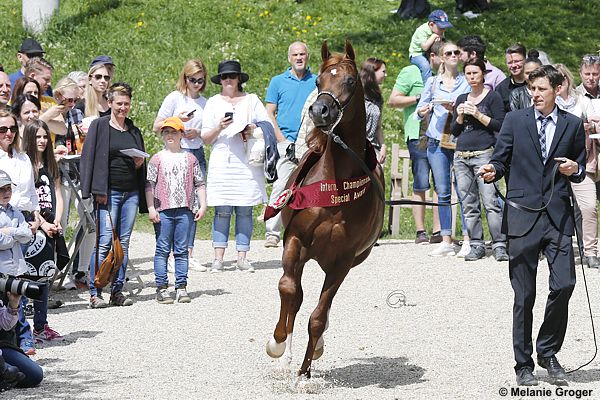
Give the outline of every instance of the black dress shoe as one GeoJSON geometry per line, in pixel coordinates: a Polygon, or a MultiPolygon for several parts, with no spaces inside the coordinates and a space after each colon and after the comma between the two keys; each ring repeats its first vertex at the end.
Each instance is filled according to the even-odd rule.
{"type": "Polygon", "coordinates": [[[522,386],[537,386],[538,382],[537,378],[533,375],[531,367],[523,367],[516,372],[516,377],[517,385],[522,386]]]}
{"type": "Polygon", "coordinates": [[[566,380],[566,374],[564,368],[560,364],[554,355],[550,357],[543,357],[537,356],[537,362],[539,366],[546,369],[549,377],[556,379],[562,380],[566,380]]]}

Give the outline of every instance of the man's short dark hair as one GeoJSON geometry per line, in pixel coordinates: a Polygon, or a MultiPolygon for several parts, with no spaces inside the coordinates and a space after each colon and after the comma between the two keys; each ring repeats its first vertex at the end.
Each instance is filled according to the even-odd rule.
{"type": "Polygon", "coordinates": [[[476,35],[466,35],[458,41],[457,46],[464,51],[470,54],[470,53],[475,52],[476,57],[481,59],[485,59],[486,46],[480,36],[476,35]]]}
{"type": "Polygon", "coordinates": [[[505,54],[521,54],[525,59],[527,56],[526,47],[519,43],[515,43],[507,48],[505,52],[505,54]]]}
{"type": "Polygon", "coordinates": [[[555,89],[564,82],[564,75],[557,70],[554,66],[550,65],[542,65],[529,74],[529,82],[533,82],[535,79],[542,78],[548,78],[549,82],[553,89],[555,89]]]}

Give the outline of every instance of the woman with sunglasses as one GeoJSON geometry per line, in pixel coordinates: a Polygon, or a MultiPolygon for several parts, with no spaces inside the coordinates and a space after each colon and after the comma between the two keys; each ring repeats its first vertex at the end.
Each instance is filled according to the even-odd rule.
{"type": "Polygon", "coordinates": [[[124,259],[111,288],[110,304],[117,306],[129,306],[134,303],[122,293],[127,268],[129,240],[133,229],[138,210],[142,213],[148,213],[145,198],[146,170],[144,157],[126,155],[122,150],[133,149],[145,151],[144,142],[141,132],[128,117],[131,107],[132,89],[127,83],[117,82],[108,89],[108,98],[111,114],[94,120],[90,126],[80,161],[82,198],[93,197],[99,218],[97,222],[98,245],[92,253],[90,260],[89,283],[90,295],[89,308],[104,308],[108,305],[101,295],[101,289],[96,287],[94,283],[96,267],[101,265],[111,249],[113,225],[123,249],[124,259]]]}
{"type": "MultiPolygon", "coordinates": [[[[28,155],[21,151],[18,125],[16,117],[7,111],[0,109],[0,170],[8,173],[13,184],[10,204],[23,213],[30,226],[31,230],[34,236],[41,222],[39,213],[40,209],[36,190],[33,169],[28,155]]],[[[28,355],[35,355],[35,347],[33,341],[23,336],[18,332],[19,347],[28,355]]],[[[25,263],[21,263],[12,271],[0,271],[10,276],[19,276],[27,272],[27,267],[25,263]]],[[[22,327],[26,321],[23,305],[19,311],[19,318],[22,327]]],[[[23,252],[27,249],[27,245],[22,246],[23,252]]]]}
{"type": "Polygon", "coordinates": [[[103,55],[95,58],[90,64],[90,68],[88,74],[89,82],[85,90],[85,94],[83,99],[77,103],[76,107],[81,110],[85,117],[97,117],[110,115],[111,112],[106,93],[111,83],[115,67],[111,57],[103,55]]]}
{"type": "MultiPolygon", "coordinates": [[[[455,101],[459,95],[470,91],[470,87],[463,74],[458,71],[460,51],[454,43],[447,42],[440,48],[439,55],[441,62],[437,75],[428,79],[417,107],[416,115],[419,120],[429,116],[429,122],[425,133],[428,138],[427,149],[427,157],[432,171],[435,190],[438,196],[438,203],[450,205],[452,184],[451,181],[451,173],[454,151],[441,145],[442,135],[449,117],[449,113],[452,109],[455,101]]],[[[451,234],[452,217],[450,206],[439,206],[439,213],[442,241],[429,255],[434,256],[442,256],[455,255],[451,234]]],[[[458,255],[466,254],[466,245],[458,255]]]]}
{"type": "Polygon", "coordinates": [[[466,61],[463,70],[471,89],[470,93],[461,94],[456,100],[452,125],[452,133],[457,139],[454,161],[458,191],[460,196],[470,239],[470,253],[465,256],[465,261],[474,261],[482,258],[486,255],[481,216],[480,195],[485,208],[490,235],[492,239],[492,252],[496,261],[508,261],[506,246],[506,236],[501,232],[502,216],[502,207],[493,185],[485,184],[477,175],[480,166],[489,163],[496,141],[496,136],[501,128],[505,113],[502,98],[497,92],[490,90],[483,85],[486,68],[483,60],[476,58],[466,61]]]}
{"type": "MultiPolygon", "coordinates": [[[[184,65],[176,84],[176,90],[169,93],[163,101],[153,125],[154,132],[160,134],[163,121],[169,117],[179,117],[184,124],[185,128],[184,136],[181,141],[181,148],[185,151],[192,153],[197,159],[204,177],[206,177],[206,162],[203,141],[201,137],[201,132],[203,111],[207,101],[202,95],[206,87],[207,69],[201,59],[190,59],[184,65]]],[[[207,270],[198,260],[192,257],[197,224],[193,222],[190,226],[188,234],[189,269],[203,272],[207,270]]],[[[174,270],[173,258],[169,258],[169,270],[174,270]]]]}
{"type": "Polygon", "coordinates": [[[260,99],[254,94],[248,94],[243,91],[242,84],[250,79],[247,73],[242,72],[240,63],[232,59],[219,63],[218,74],[210,78],[212,82],[221,86],[221,92],[208,100],[204,111],[202,129],[202,138],[204,142],[211,145],[211,154],[208,167],[207,186],[207,205],[215,207],[212,234],[215,256],[212,266],[211,272],[221,272],[223,268],[223,259],[228,240],[231,217],[234,211],[236,215],[235,231],[236,235],[237,269],[253,272],[253,268],[246,258],[249,249],[253,226],[252,210],[254,206],[268,201],[265,188],[264,167],[250,165],[246,151],[247,139],[258,126],[264,124],[265,129],[273,128],[266,110],[260,99]]]}

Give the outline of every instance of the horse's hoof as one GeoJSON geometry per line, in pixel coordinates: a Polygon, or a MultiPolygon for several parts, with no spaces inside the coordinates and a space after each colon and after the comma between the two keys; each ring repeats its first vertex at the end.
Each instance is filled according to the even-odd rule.
{"type": "Polygon", "coordinates": [[[323,346],[314,350],[312,360],[316,360],[320,358],[323,355],[324,351],[324,344],[323,346]]]}
{"type": "Polygon", "coordinates": [[[273,358],[279,358],[284,354],[285,350],[286,347],[285,342],[277,343],[275,339],[273,338],[272,338],[267,342],[266,347],[266,351],[269,356],[273,358]]]}
{"type": "Polygon", "coordinates": [[[320,358],[324,352],[324,340],[322,335],[317,341],[316,345],[315,346],[315,350],[314,350],[312,359],[315,360],[320,358]]]}

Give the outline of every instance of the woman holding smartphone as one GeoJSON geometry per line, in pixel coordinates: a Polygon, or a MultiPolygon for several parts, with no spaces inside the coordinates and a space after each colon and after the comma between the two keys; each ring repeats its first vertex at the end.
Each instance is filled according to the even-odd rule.
{"type": "Polygon", "coordinates": [[[235,211],[236,216],[236,234],[237,268],[241,270],[254,271],[246,256],[249,249],[253,226],[252,207],[267,202],[263,166],[250,166],[246,153],[245,142],[254,129],[263,124],[271,124],[266,110],[260,99],[254,94],[248,94],[243,91],[242,84],[248,80],[249,76],[241,70],[240,62],[231,60],[220,62],[217,75],[210,78],[212,82],[222,86],[221,93],[214,96],[209,99],[204,110],[202,129],[202,138],[204,142],[211,145],[211,156],[209,161],[207,183],[207,205],[215,207],[212,235],[215,254],[211,272],[222,272],[224,252],[227,246],[231,215],[235,211]]]}
{"type": "MultiPolygon", "coordinates": [[[[190,59],[185,64],[176,83],[176,90],[168,94],[163,101],[153,125],[153,130],[160,135],[162,124],[166,118],[175,116],[180,118],[184,124],[185,129],[184,136],[181,141],[182,150],[192,153],[197,159],[204,178],[206,175],[206,162],[204,150],[204,143],[200,134],[202,123],[203,111],[207,101],[202,95],[206,87],[207,69],[201,59],[190,59]]],[[[197,224],[191,223],[188,233],[189,269],[203,272],[207,270],[197,259],[193,258],[193,250],[197,224]]],[[[169,258],[169,269],[174,271],[173,259],[169,258]]]]}

